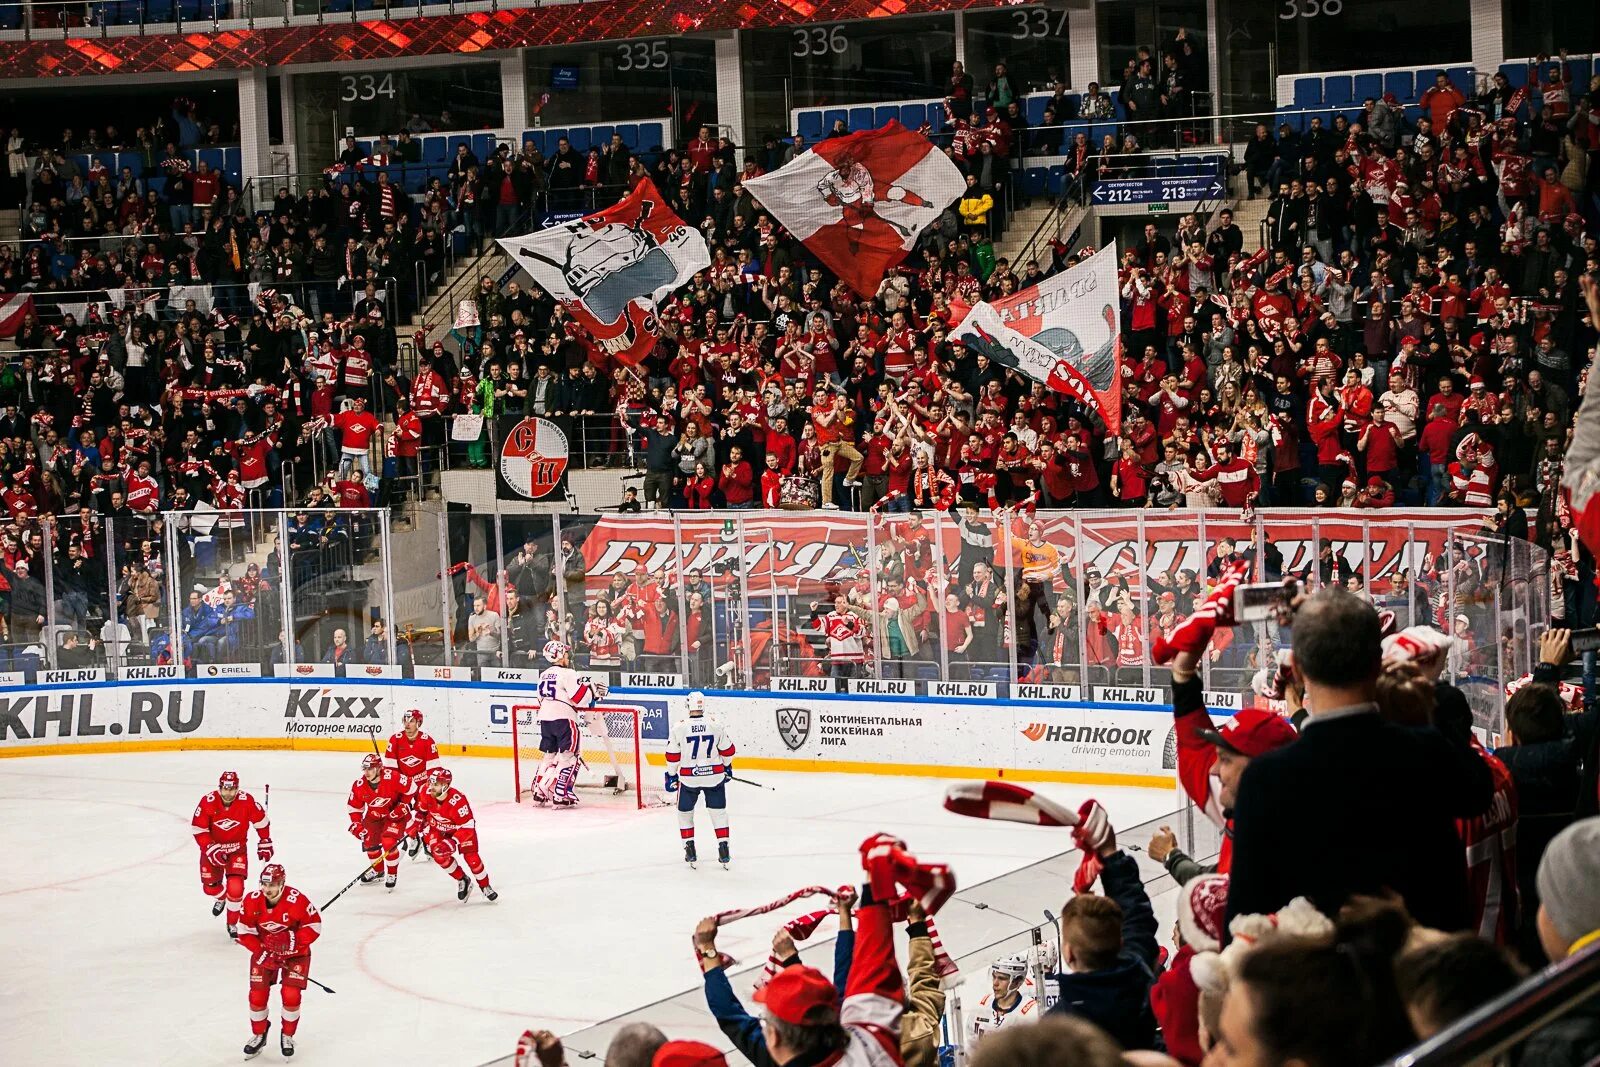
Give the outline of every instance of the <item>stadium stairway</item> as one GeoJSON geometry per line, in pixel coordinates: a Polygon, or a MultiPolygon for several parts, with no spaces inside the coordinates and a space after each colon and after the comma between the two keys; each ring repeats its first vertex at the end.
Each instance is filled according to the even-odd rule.
{"type": "MultiPolygon", "coordinates": [[[[1007,259],[1015,272],[1020,273],[1025,261],[1019,262],[1018,258],[1027,251],[1031,240],[1049,218],[1056,212],[1057,204],[1052,197],[1038,197],[1028,206],[1014,213],[1011,223],[995,248],[996,257],[1007,259]]],[[[1041,262],[1041,267],[1048,267],[1048,260],[1041,262]]],[[[1049,255],[1046,247],[1045,256],[1049,255]]]]}
{"type": "Polygon", "coordinates": [[[1262,224],[1266,218],[1270,203],[1269,199],[1262,197],[1255,199],[1235,199],[1231,205],[1234,215],[1235,224],[1241,228],[1243,240],[1243,250],[1247,253],[1253,253],[1262,247],[1261,234],[1262,224]]]}
{"type": "Polygon", "coordinates": [[[487,274],[498,282],[508,263],[507,259],[494,244],[477,258],[458,258],[447,271],[443,282],[426,305],[419,307],[401,333],[402,338],[412,336],[419,330],[424,332],[424,347],[430,347],[434,341],[447,339],[455,321],[456,308],[460,300],[470,297],[476,289],[478,279],[487,274]]]}

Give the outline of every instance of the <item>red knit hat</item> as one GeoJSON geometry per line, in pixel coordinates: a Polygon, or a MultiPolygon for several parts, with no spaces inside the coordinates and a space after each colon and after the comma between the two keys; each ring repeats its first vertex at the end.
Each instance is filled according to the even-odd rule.
{"type": "Polygon", "coordinates": [[[1180,897],[1178,912],[1178,924],[1185,942],[1197,951],[1220,951],[1225,928],[1229,881],[1228,874],[1213,873],[1197,876],[1184,885],[1180,897]]]}
{"type": "Polygon", "coordinates": [[[695,1041],[677,1040],[667,1042],[656,1051],[652,1059],[652,1067],[727,1067],[727,1062],[723,1054],[710,1045],[695,1041]]]}

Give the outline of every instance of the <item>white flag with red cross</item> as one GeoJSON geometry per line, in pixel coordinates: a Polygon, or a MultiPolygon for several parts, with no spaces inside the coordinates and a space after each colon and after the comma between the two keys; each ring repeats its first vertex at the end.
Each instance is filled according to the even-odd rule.
{"type": "Polygon", "coordinates": [[[923,230],[963,193],[966,181],[953,162],[922,135],[891,121],[884,128],[826,140],[775,172],[743,181],[753,197],[840,279],[865,297],[875,294],[884,276],[904,259],[923,230]]]}

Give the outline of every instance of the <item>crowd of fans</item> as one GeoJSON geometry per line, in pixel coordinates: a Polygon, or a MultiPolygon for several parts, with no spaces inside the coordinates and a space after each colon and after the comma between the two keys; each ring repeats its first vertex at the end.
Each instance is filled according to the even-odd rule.
{"type": "MultiPolygon", "coordinates": [[[[1282,710],[1252,709],[1216,725],[1205,710],[1198,669],[1215,634],[1225,632],[1240,569],[1230,568],[1168,646],[1179,778],[1191,801],[1224,831],[1221,853],[1200,863],[1177,849],[1171,829],[1161,826],[1147,848],[1177,884],[1177,921],[1166,945],[1135,852],[1094,800],[1071,816],[1022,787],[991,782],[980,805],[945,805],[964,814],[1072,827],[1082,859],[1069,896],[1039,943],[993,963],[983,995],[951,1005],[935,918],[944,899],[936,865],[921,864],[887,834],[862,843],[863,884],[839,892],[832,974],[803,962],[797,945],[826,918],[827,910],[783,922],[749,1010],[736,993],[718,940],[722,926],[749,916],[732,912],[702,921],[692,935],[708,1007],[735,1054],[668,1038],[646,1022],[618,1031],[604,1061],[611,1066],[752,1063],[945,1063],[956,1044],[976,1067],[1023,1064],[1343,1067],[1383,1063],[1517,987],[1534,970],[1588,952],[1600,937],[1600,803],[1595,772],[1600,712],[1588,693],[1570,707],[1571,632],[1551,628],[1540,639],[1540,664],[1511,701],[1509,735],[1493,751],[1477,738],[1464,694],[1441,679],[1451,639],[1426,625],[1394,632],[1371,605],[1338,588],[1292,599],[1277,620],[1292,632],[1292,647],[1260,683],[1282,710]],[[905,956],[896,950],[895,925],[905,926],[905,956]]],[[[1540,1023],[1494,1062],[1583,1067],[1600,1054],[1600,1007],[1579,998],[1540,1023]]],[[[539,1030],[525,1034],[515,1062],[556,1067],[568,1061],[560,1040],[539,1030]]]]}

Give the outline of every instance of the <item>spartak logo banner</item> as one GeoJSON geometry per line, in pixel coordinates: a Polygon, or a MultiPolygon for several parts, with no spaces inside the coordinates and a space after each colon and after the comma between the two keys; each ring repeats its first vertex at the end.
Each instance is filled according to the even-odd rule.
{"type": "Polygon", "coordinates": [[[920,235],[965,189],[965,180],[952,161],[922,135],[891,121],[883,128],[825,140],[775,172],[743,181],[756,200],[827,267],[856,292],[868,298],[875,294],[884,276],[904,259],[920,235]]]}
{"type": "Polygon", "coordinates": [[[949,336],[1004,366],[1016,370],[1099,411],[1110,435],[1120,433],[1121,391],[1120,297],[1118,292],[1116,247],[1113,242],[1076,266],[1002,300],[974,304],[949,336]]]}
{"type": "Polygon", "coordinates": [[[567,436],[554,422],[537,417],[529,417],[513,423],[506,419],[507,431],[502,436],[496,464],[497,498],[526,501],[539,500],[564,487],[569,460],[569,448],[567,436]]]}
{"type": "Polygon", "coordinates": [[[521,237],[499,239],[499,245],[546,291],[561,302],[579,325],[591,335],[598,352],[632,366],[647,358],[660,335],[655,305],[711,263],[705,238],[670,210],[652,182],[644,180],[615,205],[602,211],[521,237]]]}

